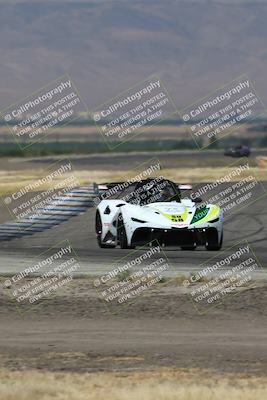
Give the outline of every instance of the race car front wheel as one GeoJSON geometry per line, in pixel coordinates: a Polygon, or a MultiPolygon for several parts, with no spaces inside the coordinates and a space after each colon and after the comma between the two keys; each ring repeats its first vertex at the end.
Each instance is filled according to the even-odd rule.
{"type": "Polygon", "coordinates": [[[133,249],[136,247],[132,246],[130,246],[129,247],[124,223],[121,213],[118,218],[117,227],[117,235],[119,244],[122,250],[123,249],[133,249]]]}
{"type": "Polygon", "coordinates": [[[206,245],[206,249],[209,251],[217,251],[221,249],[223,241],[223,233],[222,233],[220,241],[218,241],[218,232],[216,231],[217,232],[212,232],[212,234],[208,239],[208,244],[206,245]]]}
{"type": "Polygon", "coordinates": [[[116,246],[112,244],[106,244],[102,242],[102,224],[101,217],[99,211],[97,211],[96,216],[95,223],[95,227],[97,238],[97,242],[99,247],[102,248],[115,248],[116,246]]]}

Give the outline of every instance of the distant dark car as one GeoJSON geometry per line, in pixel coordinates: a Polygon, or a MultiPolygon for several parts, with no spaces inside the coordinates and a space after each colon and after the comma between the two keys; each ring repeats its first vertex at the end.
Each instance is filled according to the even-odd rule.
{"type": "Polygon", "coordinates": [[[250,154],[250,149],[248,146],[242,145],[236,145],[238,146],[233,146],[225,149],[224,155],[226,156],[237,157],[248,157],[250,154]]]}

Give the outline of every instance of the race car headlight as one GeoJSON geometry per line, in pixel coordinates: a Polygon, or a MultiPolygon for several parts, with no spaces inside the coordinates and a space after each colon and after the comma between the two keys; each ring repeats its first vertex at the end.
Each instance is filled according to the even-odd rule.
{"type": "Polygon", "coordinates": [[[131,219],[133,222],[142,223],[146,223],[147,221],[142,220],[135,218],[132,217],[131,219]]]}
{"type": "Polygon", "coordinates": [[[215,223],[219,221],[219,217],[210,221],[208,222],[211,223],[215,223]]]}

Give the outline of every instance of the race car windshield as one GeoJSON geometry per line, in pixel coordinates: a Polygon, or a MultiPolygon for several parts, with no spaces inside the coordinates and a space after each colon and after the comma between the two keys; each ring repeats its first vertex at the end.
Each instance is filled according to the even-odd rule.
{"type": "Polygon", "coordinates": [[[165,202],[174,200],[176,201],[180,201],[180,193],[178,189],[175,191],[174,187],[166,180],[158,181],[149,180],[151,181],[145,181],[139,182],[134,185],[130,185],[127,189],[123,190],[117,198],[119,198],[129,203],[139,205],[144,205],[156,202],[165,202]]]}

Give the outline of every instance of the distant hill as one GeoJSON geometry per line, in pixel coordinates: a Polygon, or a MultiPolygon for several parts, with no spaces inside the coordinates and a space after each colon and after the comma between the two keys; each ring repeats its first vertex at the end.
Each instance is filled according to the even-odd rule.
{"type": "Polygon", "coordinates": [[[191,0],[97,0],[93,1],[65,0],[36,0],[30,1],[0,0],[0,105],[1,109],[27,95],[66,72],[72,77],[89,107],[94,107],[154,73],[159,73],[179,108],[183,108],[193,101],[244,73],[248,73],[263,100],[267,103],[267,49],[266,45],[267,31],[267,5],[265,1],[191,0]]]}

